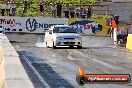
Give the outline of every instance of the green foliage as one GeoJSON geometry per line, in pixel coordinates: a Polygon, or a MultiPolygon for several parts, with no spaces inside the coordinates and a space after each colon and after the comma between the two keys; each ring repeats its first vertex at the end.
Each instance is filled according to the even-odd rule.
{"type": "MultiPolygon", "coordinates": [[[[31,16],[38,16],[40,14],[39,9],[38,3],[42,0],[28,0],[28,14],[26,15],[31,16]]],[[[47,3],[46,4],[50,4],[48,3],[53,2],[58,3],[56,2],[61,1],[62,3],[77,4],[83,3],[84,4],[95,3],[103,0],[43,0],[47,3]]],[[[24,6],[22,2],[24,0],[15,0],[16,4],[17,2],[16,7],[17,7],[16,10],[16,14],[20,16],[24,15],[22,14],[23,12],[23,8],[24,6]]],[[[49,14],[50,9],[49,6],[50,5],[46,5],[46,10],[45,14],[49,14]]],[[[98,19],[98,16],[92,16],[96,18],[97,17],[98,19]]],[[[1,3],[3,0],[0,0],[1,3]]],[[[4,0],[6,1],[8,0],[4,0]]],[[[13,0],[9,0],[11,1],[13,0]]]]}
{"type": "Polygon", "coordinates": [[[107,17],[107,15],[101,15],[93,14],[91,18],[98,19],[106,19],[107,17]]]}

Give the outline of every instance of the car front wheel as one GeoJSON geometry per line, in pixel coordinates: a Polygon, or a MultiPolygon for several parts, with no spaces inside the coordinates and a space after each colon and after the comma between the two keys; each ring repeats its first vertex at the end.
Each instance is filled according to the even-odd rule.
{"type": "Polygon", "coordinates": [[[57,47],[55,46],[54,45],[54,41],[52,47],[54,49],[57,47]]]}

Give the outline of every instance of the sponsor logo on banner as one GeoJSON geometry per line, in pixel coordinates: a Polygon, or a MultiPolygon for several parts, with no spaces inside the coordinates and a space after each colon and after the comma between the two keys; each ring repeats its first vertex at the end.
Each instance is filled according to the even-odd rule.
{"type": "Polygon", "coordinates": [[[63,24],[52,24],[48,23],[50,24],[46,23],[43,23],[37,22],[35,18],[31,18],[33,19],[29,18],[26,22],[26,29],[31,32],[33,32],[37,30],[39,28],[43,28],[45,30],[49,30],[47,29],[54,25],[65,25],[63,24]]]}
{"type": "Polygon", "coordinates": [[[77,29],[77,32],[80,33],[87,34],[91,34],[95,33],[96,35],[96,32],[100,32],[102,29],[102,25],[99,24],[99,23],[92,21],[87,20],[83,20],[81,21],[76,21],[70,24],[73,28],[77,29]]]}
{"type": "Polygon", "coordinates": [[[30,18],[26,21],[26,29],[31,32],[35,31],[36,29],[37,27],[38,29],[38,24],[36,20],[33,18],[32,22],[30,18]]]}
{"type": "Polygon", "coordinates": [[[10,19],[12,18],[8,19],[0,19],[0,24],[3,25],[9,25],[11,28],[16,26],[17,25],[21,25],[21,23],[18,23],[14,20],[16,19],[10,19]]]}

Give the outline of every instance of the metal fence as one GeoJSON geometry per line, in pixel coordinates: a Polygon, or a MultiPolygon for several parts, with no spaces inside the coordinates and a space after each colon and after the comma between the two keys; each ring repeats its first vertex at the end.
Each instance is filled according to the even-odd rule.
{"type": "Polygon", "coordinates": [[[132,5],[131,7],[132,3],[132,2],[103,2],[105,3],[101,3],[98,5],[93,7],[93,14],[103,15],[107,15],[111,13],[111,14],[115,15],[119,15],[120,16],[120,20],[130,20],[130,19],[132,16],[132,5]]]}

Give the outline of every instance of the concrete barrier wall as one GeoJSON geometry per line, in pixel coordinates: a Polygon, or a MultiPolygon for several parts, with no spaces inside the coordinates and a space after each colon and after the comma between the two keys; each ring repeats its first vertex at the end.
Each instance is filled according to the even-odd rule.
{"type": "Polygon", "coordinates": [[[4,71],[4,65],[3,52],[2,47],[1,36],[0,39],[0,88],[3,88],[5,80],[4,71]]]}
{"type": "Polygon", "coordinates": [[[18,54],[17,53],[14,48],[9,41],[7,37],[8,36],[2,35],[0,33],[0,39],[1,37],[0,42],[0,88],[34,88],[34,87],[24,68],[23,67],[18,54]]]}
{"type": "Polygon", "coordinates": [[[128,50],[132,50],[132,34],[128,34],[126,47],[128,50]]]}

